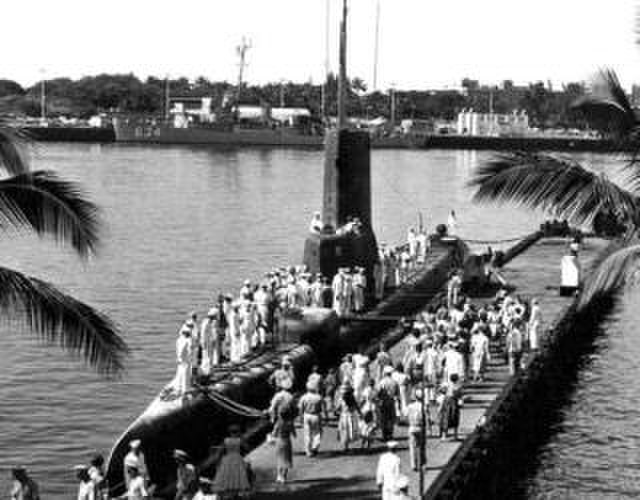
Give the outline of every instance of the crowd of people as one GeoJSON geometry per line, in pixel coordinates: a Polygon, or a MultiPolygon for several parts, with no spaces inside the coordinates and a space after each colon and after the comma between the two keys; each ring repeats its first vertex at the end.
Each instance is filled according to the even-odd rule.
{"type": "MultiPolygon", "coordinates": [[[[338,316],[343,317],[363,312],[366,306],[367,270],[363,267],[340,267],[332,280],[320,273],[311,274],[304,265],[277,268],[265,274],[262,280],[256,283],[245,280],[237,295],[221,294],[199,323],[196,311],[190,314],[179,329],[176,344],[177,369],[175,378],[170,386],[173,393],[187,397],[194,377],[210,375],[220,363],[227,361],[234,363],[240,362],[254,351],[263,347],[270,342],[277,342],[282,319],[289,309],[309,307],[332,308],[338,316]]],[[[430,241],[425,229],[408,228],[407,243],[397,247],[389,247],[382,242],[379,249],[379,261],[372,270],[376,300],[381,300],[385,293],[404,283],[411,272],[424,263],[430,250],[430,241]]],[[[310,223],[310,231],[321,232],[322,223],[317,212],[310,223]]],[[[356,218],[346,225],[348,231],[358,231],[360,223],[356,218]]]]}
{"type": "Polygon", "coordinates": [[[541,309],[536,299],[526,300],[501,288],[494,300],[484,304],[474,304],[461,293],[461,277],[459,272],[452,272],[447,295],[438,306],[430,306],[416,317],[407,340],[408,347],[402,358],[394,361],[382,344],[374,357],[367,356],[365,351],[345,355],[339,367],[321,375],[315,367],[306,383],[306,391],[295,405],[291,391],[295,378],[288,359],[284,359],[281,368],[274,373],[273,383],[278,387],[269,410],[274,427],[271,438],[276,445],[276,482],[286,482],[292,463],[292,445],[298,419],[303,435],[303,452],[310,457],[317,456],[321,448],[323,429],[331,420],[336,420],[340,445],[346,454],[354,446],[369,448],[375,439],[386,443],[389,449],[380,462],[376,478],[382,489],[384,498],[405,498],[397,496],[405,487],[406,476],[388,471],[398,468],[398,463],[395,440],[399,424],[405,424],[409,447],[409,466],[416,472],[425,461],[422,451],[424,438],[457,439],[465,383],[484,381],[488,361],[494,356],[503,356],[512,374],[521,369],[526,351],[538,349],[542,318],[541,309]]]}

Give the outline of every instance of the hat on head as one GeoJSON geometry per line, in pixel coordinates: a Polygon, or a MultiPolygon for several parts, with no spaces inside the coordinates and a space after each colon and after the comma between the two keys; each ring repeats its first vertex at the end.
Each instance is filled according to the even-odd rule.
{"type": "Polygon", "coordinates": [[[85,465],[76,465],[72,468],[77,472],[83,471],[87,471],[88,469],[89,468],[85,465]]]}
{"type": "Polygon", "coordinates": [[[195,324],[193,320],[193,319],[190,318],[186,320],[185,325],[185,326],[189,327],[193,327],[195,324]]]}
{"type": "Polygon", "coordinates": [[[247,279],[245,280],[244,281],[244,285],[250,285],[251,283],[252,282],[248,279],[247,279]]]}
{"type": "Polygon", "coordinates": [[[389,365],[388,365],[383,368],[383,374],[389,374],[393,373],[393,367],[389,365]]]}
{"type": "Polygon", "coordinates": [[[213,308],[210,308],[207,314],[208,317],[213,317],[217,316],[218,312],[216,308],[215,307],[211,307],[213,308]]]}
{"type": "Polygon", "coordinates": [[[198,479],[200,484],[209,486],[213,484],[213,480],[210,479],[205,477],[200,476],[198,479]]]}
{"type": "Polygon", "coordinates": [[[188,454],[184,451],[179,449],[175,449],[173,455],[175,459],[185,460],[185,461],[189,458],[188,454]]]}
{"type": "Polygon", "coordinates": [[[129,447],[132,449],[137,449],[139,448],[141,444],[141,440],[139,439],[134,439],[129,442],[129,447]]]}
{"type": "Polygon", "coordinates": [[[191,332],[191,327],[190,329],[187,325],[183,325],[179,332],[181,334],[190,334],[191,332]]]}
{"type": "Polygon", "coordinates": [[[386,444],[387,448],[391,450],[392,450],[397,448],[399,444],[397,441],[393,440],[386,442],[386,444]]]}

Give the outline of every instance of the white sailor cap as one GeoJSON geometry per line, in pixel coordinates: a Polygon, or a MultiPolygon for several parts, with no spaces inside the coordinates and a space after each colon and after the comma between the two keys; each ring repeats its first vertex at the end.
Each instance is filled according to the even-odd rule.
{"type": "Polygon", "coordinates": [[[386,445],[389,450],[397,448],[399,444],[397,441],[393,440],[386,442],[386,445]]]}
{"type": "Polygon", "coordinates": [[[189,318],[185,323],[185,326],[189,327],[193,327],[195,325],[195,321],[194,323],[193,319],[189,318]]]}
{"type": "Polygon", "coordinates": [[[86,471],[88,470],[88,466],[84,465],[75,465],[73,468],[74,471],[78,472],[82,471],[86,471]]]}
{"type": "Polygon", "coordinates": [[[250,285],[251,283],[252,282],[248,279],[245,279],[243,283],[245,284],[243,285],[250,285]]]}
{"type": "Polygon", "coordinates": [[[189,334],[191,333],[191,329],[189,326],[185,325],[183,325],[179,332],[180,334],[189,333],[189,334]]]}
{"type": "Polygon", "coordinates": [[[179,449],[175,449],[173,455],[175,459],[187,460],[189,458],[188,454],[184,451],[179,449]]]}
{"type": "Polygon", "coordinates": [[[139,439],[134,439],[129,442],[129,446],[131,449],[135,449],[139,448],[141,444],[141,440],[139,439]]]}
{"type": "Polygon", "coordinates": [[[213,307],[209,309],[207,315],[209,317],[215,317],[218,313],[218,312],[217,308],[213,307]]]}

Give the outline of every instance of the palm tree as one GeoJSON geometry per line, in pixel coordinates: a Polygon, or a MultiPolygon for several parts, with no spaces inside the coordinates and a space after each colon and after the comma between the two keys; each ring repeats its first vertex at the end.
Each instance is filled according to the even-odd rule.
{"type": "MultiPolygon", "coordinates": [[[[25,149],[27,138],[10,128],[0,126],[0,168],[6,175],[0,182],[0,230],[27,229],[34,231],[38,236],[52,236],[57,242],[69,245],[82,259],[94,254],[98,245],[100,224],[97,207],[87,199],[78,185],[60,178],[54,172],[46,170],[31,171],[25,149]]],[[[90,306],[64,293],[51,284],[0,265],[0,313],[8,319],[20,322],[44,341],[59,344],[61,348],[82,358],[100,373],[106,375],[118,375],[122,373],[128,349],[115,324],[107,317],[90,306]]]]}
{"type": "Polygon", "coordinates": [[[574,224],[589,224],[597,226],[600,221],[613,220],[623,225],[624,232],[613,252],[599,263],[586,284],[579,302],[579,307],[584,307],[599,296],[617,291],[624,285],[633,283],[640,253],[640,162],[636,154],[640,149],[639,133],[640,123],[615,73],[610,70],[601,70],[595,80],[589,94],[576,103],[576,107],[602,127],[606,135],[631,151],[626,167],[626,176],[622,182],[613,180],[604,173],[597,173],[564,156],[527,152],[514,152],[498,155],[477,169],[469,184],[476,189],[474,200],[480,202],[513,202],[532,209],[543,209],[574,224]]]}

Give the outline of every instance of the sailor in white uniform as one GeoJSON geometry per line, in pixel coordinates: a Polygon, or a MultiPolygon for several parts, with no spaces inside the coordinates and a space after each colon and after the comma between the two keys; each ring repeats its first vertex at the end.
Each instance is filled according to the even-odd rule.
{"type": "Polygon", "coordinates": [[[367,280],[364,271],[366,270],[362,267],[356,267],[357,272],[353,276],[353,310],[357,313],[364,311],[365,301],[365,293],[367,285],[367,280]]]}
{"type": "Polygon", "coordinates": [[[177,370],[173,385],[177,394],[183,396],[187,393],[191,386],[192,366],[192,353],[191,328],[185,325],[180,329],[180,334],[176,342],[177,370]]]}
{"type": "Polygon", "coordinates": [[[340,268],[334,277],[332,282],[333,296],[333,308],[338,316],[345,316],[348,312],[348,294],[349,294],[347,278],[345,268],[340,268]]]}
{"type": "Polygon", "coordinates": [[[218,334],[218,309],[214,307],[208,310],[207,316],[202,322],[200,334],[200,344],[202,352],[201,371],[204,375],[209,375],[213,367],[219,364],[220,360],[220,345],[218,334]]]}
{"type": "Polygon", "coordinates": [[[256,311],[256,317],[258,333],[258,344],[261,346],[266,343],[266,336],[267,332],[270,328],[270,316],[271,296],[268,290],[268,285],[264,282],[254,294],[254,300],[256,311]]]}
{"type": "Polygon", "coordinates": [[[239,362],[242,356],[240,322],[239,305],[233,303],[227,316],[228,326],[228,333],[230,345],[230,358],[231,362],[239,362]]]}
{"type": "Polygon", "coordinates": [[[412,261],[415,262],[417,258],[418,252],[418,245],[417,236],[415,231],[413,227],[409,228],[407,236],[408,250],[412,261]]]}
{"type": "Polygon", "coordinates": [[[538,300],[534,298],[531,302],[531,308],[529,321],[528,326],[529,348],[532,350],[537,350],[539,346],[539,334],[541,330],[542,326],[542,312],[538,300]]]}
{"type": "Polygon", "coordinates": [[[429,250],[429,239],[427,235],[426,230],[423,229],[418,232],[416,238],[418,246],[417,264],[422,264],[426,261],[426,257],[429,250]]]}

